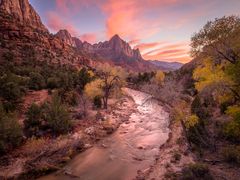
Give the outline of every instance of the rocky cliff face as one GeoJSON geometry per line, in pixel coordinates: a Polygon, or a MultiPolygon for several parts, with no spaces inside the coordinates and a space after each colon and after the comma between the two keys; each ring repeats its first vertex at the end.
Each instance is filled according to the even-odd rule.
{"type": "MultiPolygon", "coordinates": [[[[73,38],[70,33],[66,30],[60,30],[55,36],[61,40],[65,43],[73,47],[76,47],[76,43],[78,43],[75,41],[79,40],[77,38],[73,38]]],[[[81,42],[80,39],[79,41],[81,42]]]]}
{"type": "Polygon", "coordinates": [[[121,61],[126,60],[139,61],[143,60],[140,53],[138,49],[136,50],[132,49],[128,43],[123,40],[117,35],[115,35],[108,41],[98,43],[93,45],[95,51],[101,55],[108,59],[112,59],[114,61],[121,61]]]}
{"type": "Polygon", "coordinates": [[[47,32],[48,31],[44,25],[43,25],[39,16],[30,4],[28,0],[1,0],[0,3],[0,9],[1,13],[3,13],[7,14],[11,16],[15,19],[17,20],[24,25],[24,24],[28,24],[27,25],[37,29],[43,31],[47,32]]]}

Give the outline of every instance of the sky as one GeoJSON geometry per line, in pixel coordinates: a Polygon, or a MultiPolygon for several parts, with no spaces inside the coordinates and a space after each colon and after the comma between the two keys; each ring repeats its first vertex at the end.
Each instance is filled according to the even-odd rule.
{"type": "Polygon", "coordinates": [[[117,34],[131,45],[132,48],[139,48],[142,55],[146,60],[157,60],[175,62],[175,61],[185,63],[191,60],[189,53],[190,49],[190,40],[193,34],[201,29],[207,21],[213,20],[224,16],[233,15],[240,15],[240,0],[30,0],[31,4],[40,15],[43,22],[53,34],[62,29],[66,29],[70,32],[72,36],[77,37],[83,41],[87,41],[93,43],[110,39],[113,35],[117,34]]]}

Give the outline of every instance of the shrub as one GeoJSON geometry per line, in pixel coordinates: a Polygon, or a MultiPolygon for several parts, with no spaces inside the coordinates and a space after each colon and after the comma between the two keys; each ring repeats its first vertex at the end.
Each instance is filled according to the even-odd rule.
{"type": "Polygon", "coordinates": [[[83,91],[86,84],[92,81],[93,77],[93,73],[92,72],[87,70],[86,68],[82,68],[79,72],[78,77],[78,84],[81,92],[82,91],[83,91]]]}
{"type": "Polygon", "coordinates": [[[34,72],[30,73],[30,75],[29,88],[35,90],[39,90],[44,88],[46,84],[45,85],[45,80],[43,76],[41,74],[34,72]]]}
{"type": "Polygon", "coordinates": [[[182,174],[182,175],[180,179],[185,180],[193,180],[193,179],[195,180],[199,179],[197,180],[204,180],[206,179],[211,180],[214,178],[211,175],[207,166],[203,164],[197,163],[195,164],[191,164],[184,168],[183,167],[182,174]]]}
{"type": "Polygon", "coordinates": [[[32,104],[29,108],[26,114],[26,118],[24,122],[25,128],[25,129],[27,132],[28,136],[38,136],[39,131],[41,127],[40,128],[41,124],[42,112],[42,108],[39,106],[35,104],[32,104]]]}
{"type": "Polygon", "coordinates": [[[70,118],[69,111],[68,113],[67,107],[62,104],[61,101],[60,97],[58,95],[54,95],[54,96],[51,103],[46,105],[44,114],[44,118],[46,121],[49,127],[52,129],[53,133],[59,134],[68,132],[71,129],[72,125],[70,118]]]}
{"type": "Polygon", "coordinates": [[[93,100],[94,106],[97,108],[101,108],[102,106],[102,100],[101,96],[95,96],[93,100]]]}
{"type": "Polygon", "coordinates": [[[223,129],[223,132],[226,137],[230,140],[234,141],[238,141],[239,143],[240,139],[240,107],[236,106],[230,106],[226,112],[226,114],[228,114],[231,118],[232,116],[232,120],[230,122],[226,123],[226,124],[223,129]]]}
{"type": "Polygon", "coordinates": [[[180,161],[181,159],[181,154],[177,152],[175,152],[173,156],[173,159],[176,161],[180,161]]]}
{"type": "Polygon", "coordinates": [[[13,82],[8,82],[4,84],[3,84],[1,88],[1,96],[5,99],[9,101],[15,101],[21,98],[23,94],[20,87],[17,83],[13,82]]]}
{"type": "Polygon", "coordinates": [[[240,141],[240,124],[234,121],[229,121],[231,122],[226,123],[224,127],[223,128],[223,132],[224,136],[228,138],[231,141],[238,141],[236,142],[240,141]]]}
{"type": "Polygon", "coordinates": [[[228,146],[230,147],[226,147],[224,148],[222,153],[223,157],[225,160],[226,161],[230,163],[234,163],[240,165],[240,146],[228,146]]]}
{"type": "Polygon", "coordinates": [[[64,93],[62,98],[63,102],[67,103],[69,105],[74,106],[78,105],[79,101],[79,98],[77,92],[73,90],[69,91],[68,91],[64,93]]]}
{"type": "Polygon", "coordinates": [[[59,85],[60,80],[58,78],[54,77],[51,77],[47,79],[47,88],[52,89],[57,88],[61,85],[59,85]]]}
{"type": "Polygon", "coordinates": [[[11,149],[19,145],[21,145],[20,144],[22,140],[22,131],[20,126],[15,118],[16,117],[12,114],[6,113],[1,103],[0,104],[0,153],[5,153],[6,151],[11,149]]]}
{"type": "Polygon", "coordinates": [[[186,119],[185,124],[186,128],[188,129],[196,127],[199,123],[199,117],[196,115],[194,114],[190,116],[186,119]]]}

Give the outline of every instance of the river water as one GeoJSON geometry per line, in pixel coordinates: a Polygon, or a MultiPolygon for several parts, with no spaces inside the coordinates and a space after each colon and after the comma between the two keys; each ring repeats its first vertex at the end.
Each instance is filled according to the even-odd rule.
{"type": "Polygon", "coordinates": [[[170,130],[169,129],[169,114],[163,110],[156,100],[152,99],[151,95],[130,89],[126,88],[123,90],[130,96],[131,96],[137,105],[137,112],[133,113],[128,122],[121,125],[115,133],[101,141],[93,147],[78,155],[65,166],[64,169],[65,174],[71,174],[71,176],[60,173],[56,173],[40,178],[42,180],[70,180],[74,179],[89,180],[130,180],[136,177],[138,170],[145,170],[154,163],[156,157],[159,151],[159,147],[167,141],[170,130]]]}

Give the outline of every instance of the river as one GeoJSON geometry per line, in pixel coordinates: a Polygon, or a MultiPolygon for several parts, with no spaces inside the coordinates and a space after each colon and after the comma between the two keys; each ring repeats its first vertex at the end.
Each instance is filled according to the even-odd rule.
{"type": "Polygon", "coordinates": [[[162,106],[148,94],[126,88],[123,90],[134,100],[137,105],[137,111],[132,114],[127,122],[122,124],[115,133],[100,141],[93,147],[78,155],[63,168],[65,173],[54,173],[44,177],[40,178],[40,180],[70,180],[74,179],[91,180],[130,180],[136,177],[138,170],[145,170],[153,164],[159,152],[159,147],[167,141],[169,134],[169,114],[165,112],[162,106]]]}

